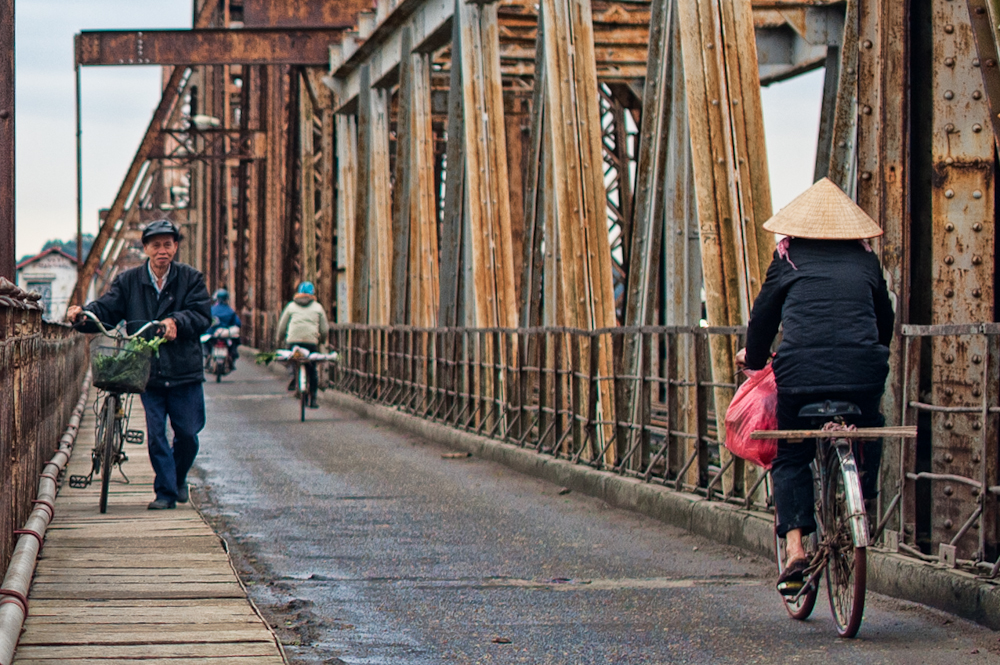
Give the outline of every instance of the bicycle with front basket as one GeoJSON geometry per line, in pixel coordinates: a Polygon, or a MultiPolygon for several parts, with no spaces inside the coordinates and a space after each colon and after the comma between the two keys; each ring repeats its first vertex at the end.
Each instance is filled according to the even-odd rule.
{"type": "Polygon", "coordinates": [[[72,475],[69,480],[70,488],[85,488],[90,485],[96,473],[102,478],[99,505],[100,513],[106,513],[110,479],[116,466],[128,484],[129,480],[121,466],[128,458],[124,451],[124,442],[143,444],[145,432],[127,428],[134,394],[143,393],[150,374],[151,352],[132,351],[124,346],[150,329],[158,329],[161,325],[159,321],[148,322],[131,335],[108,330],[93,312],[84,310],[80,316],[88,318],[95,323],[103,335],[114,341],[114,346],[93,348],[92,357],[93,386],[106,393],[97,412],[97,429],[94,448],[91,453],[92,465],[89,475],[72,475]]]}
{"type": "MultiPolygon", "coordinates": [[[[804,574],[805,582],[798,594],[782,597],[786,610],[793,619],[806,620],[814,609],[821,577],[825,573],[830,606],[838,633],[843,638],[854,638],[862,623],[867,581],[867,551],[871,538],[858,469],[853,452],[855,442],[886,437],[916,438],[916,427],[889,427],[853,429],[844,423],[847,416],[861,415],[860,407],[850,402],[828,400],[803,406],[798,417],[808,418],[815,429],[757,431],[752,434],[753,439],[784,439],[790,442],[807,442],[817,438],[816,457],[812,465],[815,488],[815,505],[817,532],[812,535],[808,566],[804,574]]],[[[779,575],[785,571],[784,539],[775,532],[775,551],[779,575]]]]}

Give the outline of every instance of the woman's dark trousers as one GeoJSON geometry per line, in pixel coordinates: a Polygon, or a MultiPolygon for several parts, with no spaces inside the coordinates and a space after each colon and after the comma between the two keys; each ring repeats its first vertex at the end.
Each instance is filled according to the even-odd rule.
{"type": "MultiPolygon", "coordinates": [[[[801,442],[788,442],[779,439],[777,454],[773,462],[771,472],[777,519],[778,534],[783,537],[789,530],[802,529],[805,536],[816,530],[814,515],[814,485],[810,463],[815,459],[816,439],[807,439],[801,442]]],[[[812,419],[798,417],[799,410],[805,405],[827,400],[852,402],[862,410],[862,416],[845,416],[845,421],[858,427],[880,427],[885,423],[880,411],[881,393],[851,393],[785,394],[779,391],[777,411],[778,429],[815,429],[812,419]]],[[[878,472],[882,453],[882,439],[855,444],[854,451],[861,475],[862,491],[866,501],[876,497],[878,472]]]]}

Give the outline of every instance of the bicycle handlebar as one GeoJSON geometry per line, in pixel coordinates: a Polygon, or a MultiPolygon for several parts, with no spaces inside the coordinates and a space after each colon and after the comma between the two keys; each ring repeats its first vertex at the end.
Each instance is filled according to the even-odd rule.
{"type": "Polygon", "coordinates": [[[160,321],[150,321],[145,324],[134,333],[130,334],[119,334],[108,330],[100,319],[92,312],[84,309],[76,320],[79,321],[80,317],[88,318],[96,324],[102,334],[112,339],[119,339],[130,340],[140,335],[150,328],[163,326],[160,321]]]}

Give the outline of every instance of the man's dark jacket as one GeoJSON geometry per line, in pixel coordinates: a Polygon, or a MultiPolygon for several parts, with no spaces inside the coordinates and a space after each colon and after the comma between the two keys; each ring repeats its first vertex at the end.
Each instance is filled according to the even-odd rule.
{"type": "MultiPolygon", "coordinates": [[[[149,321],[172,318],[177,324],[177,338],[161,345],[158,356],[153,359],[151,375],[148,385],[152,387],[166,387],[204,381],[203,358],[199,338],[211,323],[211,302],[202,273],[187,265],[172,261],[166,283],[159,297],[150,278],[148,262],[117,275],[106,294],[85,306],[107,325],[114,325],[125,319],[128,331],[133,332],[149,321]]],[[[96,326],[92,323],[80,327],[86,332],[97,332],[96,326]]]]}
{"type": "Polygon", "coordinates": [[[773,364],[779,393],[882,392],[888,372],[889,346],[892,338],[894,314],[878,258],[857,241],[842,241],[791,239],[788,254],[795,267],[775,253],[761,290],[754,304],[747,332],[746,365],[751,369],[763,368],[770,353],[770,347],[781,324],[783,333],[773,364]]]}

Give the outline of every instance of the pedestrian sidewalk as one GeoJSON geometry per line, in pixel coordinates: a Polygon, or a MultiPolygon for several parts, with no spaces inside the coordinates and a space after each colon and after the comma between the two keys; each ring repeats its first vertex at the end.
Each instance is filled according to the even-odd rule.
{"type": "MultiPolygon", "coordinates": [[[[126,444],[128,485],[116,468],[113,476],[106,515],[99,512],[99,477],[86,489],[74,489],[63,483],[56,502],[54,519],[48,528],[29,596],[29,610],[14,662],[18,665],[63,663],[77,665],[141,662],[145,665],[181,665],[185,663],[280,665],[284,662],[276,638],[253,609],[229,561],[222,542],[190,504],[179,504],[176,510],[150,511],[145,507],[153,498],[153,475],[145,445],[126,444]]],[[[97,392],[93,390],[66,475],[88,474],[96,421],[92,406],[97,392]]],[[[136,396],[131,411],[131,428],[146,431],[141,401],[136,396]]]]}

